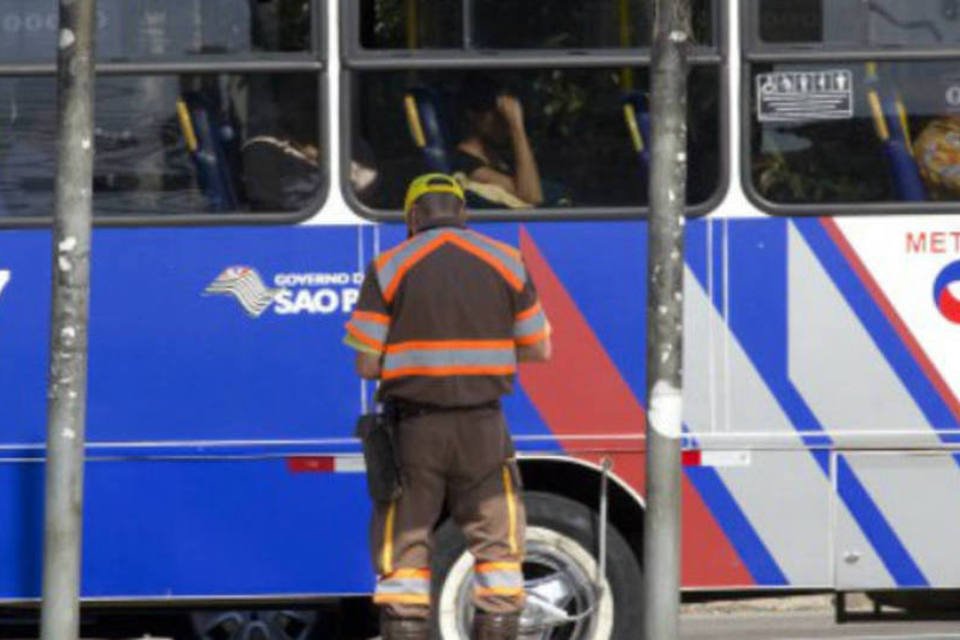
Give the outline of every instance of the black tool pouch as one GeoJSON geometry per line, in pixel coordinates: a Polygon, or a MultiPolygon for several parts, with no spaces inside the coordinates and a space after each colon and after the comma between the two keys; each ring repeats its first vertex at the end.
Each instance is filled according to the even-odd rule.
{"type": "Polygon", "coordinates": [[[392,412],[365,414],[360,417],[357,424],[357,436],[362,440],[368,490],[370,497],[376,502],[390,502],[400,497],[402,490],[395,437],[396,425],[392,412]]]}

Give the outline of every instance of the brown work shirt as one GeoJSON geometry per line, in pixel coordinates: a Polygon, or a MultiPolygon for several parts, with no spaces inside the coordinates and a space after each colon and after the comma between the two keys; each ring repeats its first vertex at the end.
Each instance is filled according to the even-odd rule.
{"type": "Polygon", "coordinates": [[[548,337],[549,327],[533,283],[517,249],[469,229],[452,226],[441,226],[420,232],[397,247],[377,257],[368,268],[355,312],[347,324],[348,344],[382,357],[380,397],[446,407],[471,406],[488,403],[511,391],[517,366],[516,347],[536,344],[548,337]]]}

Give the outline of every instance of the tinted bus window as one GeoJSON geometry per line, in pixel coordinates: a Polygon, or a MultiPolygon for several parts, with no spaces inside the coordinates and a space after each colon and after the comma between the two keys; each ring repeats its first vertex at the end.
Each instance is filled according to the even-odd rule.
{"type": "Polygon", "coordinates": [[[762,40],[771,43],[820,43],[839,46],[930,47],[955,45],[960,43],[960,0],[759,0],[759,34],[762,40]]]}
{"type": "MultiPolygon", "coordinates": [[[[648,46],[652,27],[652,2],[645,0],[543,0],[536,2],[519,2],[515,0],[474,0],[466,5],[460,0],[361,0],[361,43],[367,48],[451,48],[472,47],[488,49],[581,49],[648,46]],[[469,6],[470,15],[464,18],[464,6],[469,6]]],[[[693,25],[696,43],[712,44],[712,3],[707,0],[694,0],[693,25]]]]}
{"type": "MultiPolygon", "coordinates": [[[[357,190],[362,204],[375,209],[398,209],[407,181],[427,169],[424,149],[417,148],[407,120],[407,102],[414,93],[433,119],[423,125],[437,133],[434,161],[442,161],[450,172],[462,174],[476,190],[470,204],[474,208],[514,206],[494,192],[487,193],[487,178],[475,172],[483,168],[511,176],[514,171],[513,139],[495,104],[498,95],[513,95],[521,105],[525,130],[538,165],[544,200],[541,207],[641,207],[647,202],[643,162],[634,148],[624,117],[623,69],[563,69],[553,68],[514,70],[466,70],[418,72],[414,80],[409,72],[374,71],[359,73],[354,79],[353,147],[370,159],[356,158],[376,165],[379,181],[374,189],[357,190]],[[480,134],[489,141],[484,162],[478,158],[477,145],[467,142],[480,134]]],[[[690,75],[690,147],[697,152],[690,154],[689,199],[691,203],[704,203],[719,187],[719,146],[720,82],[718,68],[698,65],[690,75]]],[[[648,70],[639,67],[630,71],[638,89],[648,86],[648,70]]]]}
{"type": "MultiPolygon", "coordinates": [[[[318,78],[314,73],[234,75],[156,75],[99,77],[96,88],[94,206],[97,216],[155,215],[160,216],[206,213],[279,212],[300,210],[315,201],[321,185],[318,119],[318,78]]],[[[0,222],[6,217],[46,217],[52,210],[56,154],[56,116],[54,77],[0,77],[0,204],[0,222]]]]}
{"type": "Polygon", "coordinates": [[[846,63],[754,65],[753,93],[752,172],[755,186],[763,197],[777,203],[851,203],[908,200],[937,200],[960,201],[960,78],[956,62],[924,62],[846,63]],[[847,90],[811,93],[805,97],[799,83],[808,78],[809,87],[842,71],[852,80],[847,90]],[[771,102],[785,100],[792,111],[775,112],[771,102]],[[849,101],[849,112],[830,107],[831,101],[849,101]],[[769,82],[781,83],[777,89],[767,88],[776,98],[761,96],[769,82]]]}
{"type": "MultiPolygon", "coordinates": [[[[98,0],[97,52],[99,60],[134,60],[214,54],[236,54],[256,52],[307,50],[310,43],[310,3],[299,0],[272,0],[253,2],[236,0],[98,0]]],[[[52,60],[56,51],[57,0],[0,0],[0,60],[6,62],[52,60]]]]}
{"type": "Polygon", "coordinates": [[[948,56],[960,40],[960,0],[757,0],[759,38],[769,44],[758,52],[749,51],[751,101],[750,165],[753,185],[757,193],[769,202],[780,205],[831,205],[960,202],[960,73],[956,58],[948,56]],[[790,63],[790,53],[797,44],[817,44],[814,55],[805,54],[805,62],[790,63]],[[776,50],[775,63],[762,56],[776,50]],[[869,61],[870,50],[876,51],[877,61],[869,61]],[[855,48],[851,55],[844,48],[855,48]]]}

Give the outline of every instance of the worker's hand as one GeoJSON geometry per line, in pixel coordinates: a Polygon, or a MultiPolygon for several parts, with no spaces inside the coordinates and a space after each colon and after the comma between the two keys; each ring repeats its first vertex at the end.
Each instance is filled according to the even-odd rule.
{"type": "Polygon", "coordinates": [[[510,95],[502,95],[497,98],[497,108],[508,124],[513,127],[523,127],[523,110],[521,102],[515,97],[510,95]]]}

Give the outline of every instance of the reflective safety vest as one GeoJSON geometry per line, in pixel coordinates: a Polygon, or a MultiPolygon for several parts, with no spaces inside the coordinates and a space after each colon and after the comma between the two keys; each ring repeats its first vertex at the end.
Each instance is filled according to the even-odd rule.
{"type": "Polygon", "coordinates": [[[516,347],[535,344],[548,336],[549,327],[534,286],[517,249],[469,229],[445,226],[426,230],[378,257],[368,269],[356,310],[347,325],[348,341],[354,346],[382,356],[381,396],[444,406],[468,406],[488,402],[511,390],[517,361],[516,347]]]}

